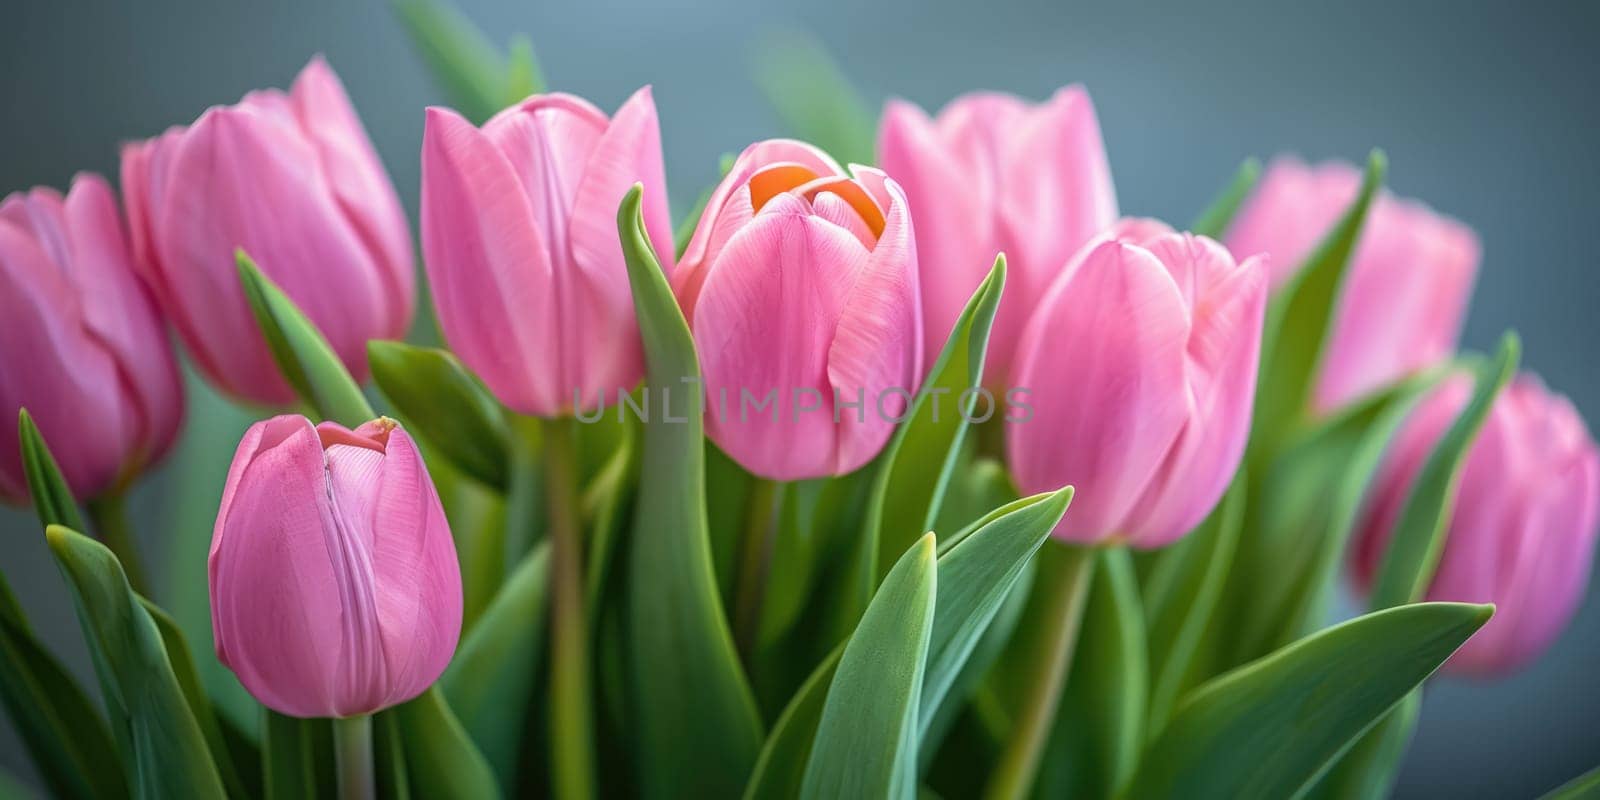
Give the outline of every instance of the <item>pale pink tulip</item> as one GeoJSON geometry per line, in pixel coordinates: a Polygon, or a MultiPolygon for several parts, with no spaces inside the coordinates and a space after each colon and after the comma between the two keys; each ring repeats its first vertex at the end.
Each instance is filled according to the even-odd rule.
{"type": "Polygon", "coordinates": [[[849,174],[816,147],[792,140],[770,140],[747,147],[712,195],[675,276],[675,289],[694,333],[707,395],[706,427],[709,437],[744,467],[763,477],[786,480],[844,474],[862,466],[881,450],[922,376],[921,322],[914,234],[901,187],[876,169],[857,167],[849,174]],[[757,407],[770,393],[771,405],[757,407]]]}
{"type": "Polygon", "coordinates": [[[1136,547],[1158,547],[1180,538],[1198,524],[1219,500],[1240,462],[1250,426],[1267,290],[1266,268],[1256,256],[1238,264],[1225,248],[1208,238],[1174,232],[1159,223],[1129,219],[1084,247],[1045,295],[1021,337],[1014,375],[1014,391],[1028,391],[1031,419],[1014,408],[1007,429],[1007,453],[1015,479],[1025,494],[1075,485],[1073,507],[1054,534],[1081,543],[1124,542],[1136,547]]]}
{"type": "Polygon", "coordinates": [[[409,326],[414,300],[412,245],[406,219],[393,188],[336,75],[319,56],[301,72],[289,93],[269,89],[250,93],[234,106],[210,108],[191,127],[175,127],[155,138],[123,147],[122,180],[135,254],[144,276],[202,372],[226,393],[261,404],[283,405],[295,397],[277,369],[245,298],[236,269],[235,252],[242,247],[317,325],[345,365],[361,380],[367,375],[365,346],[368,339],[401,337],[409,326]]]}
{"type": "Polygon", "coordinates": [[[179,429],[184,407],[182,386],[172,349],[150,296],[133,273],[128,241],[111,189],[99,175],[79,174],[65,198],[47,187],[12,194],[0,202],[0,401],[0,499],[20,504],[29,498],[20,457],[17,422],[19,410],[27,407],[59,462],[71,490],[80,501],[94,498],[163,456],[179,429]]]}
{"type": "MultiPolygon", "coordinates": [[[[1566,398],[1549,392],[1537,378],[1526,373],[1515,380],[1496,401],[1481,433],[1470,449],[1457,491],[1442,557],[1426,596],[1429,600],[1496,603],[1496,615],[1446,663],[1450,671],[1481,676],[1503,674],[1531,662],[1553,643],[1583,599],[1596,544],[1597,512],[1600,508],[1600,453],[1576,410],[1566,398]]],[[[1455,374],[1419,404],[1392,443],[1378,472],[1352,547],[1352,570],[1359,586],[1369,586],[1379,569],[1403,505],[1429,453],[1466,404],[1473,388],[1469,377],[1455,374]]]]}
{"type": "Polygon", "coordinates": [[[912,104],[892,99],[884,110],[878,137],[879,165],[904,188],[916,226],[924,313],[924,348],[930,355],[940,351],[966,303],[1002,250],[1008,257],[1007,286],[994,324],[986,370],[991,385],[1004,381],[1019,334],[1037,301],[1075,251],[1117,219],[1117,202],[1097,118],[1088,93],[1080,86],[1068,86],[1043,103],[1031,104],[1010,95],[985,92],[958,96],[933,119],[912,104]]]}
{"type": "MultiPolygon", "coordinates": [[[[1398,198],[1383,190],[1374,199],[1347,272],[1326,353],[1313,396],[1313,408],[1322,414],[1444,359],[1455,350],[1480,256],[1478,240],[1469,228],[1414,201],[1398,198]]],[[[1273,288],[1280,287],[1292,277],[1356,197],[1362,178],[1356,167],[1335,161],[1312,167],[1292,158],[1279,158],[1271,167],[1233,226],[1227,241],[1235,254],[1270,253],[1273,288]]]]}
{"type": "Polygon", "coordinates": [[[538,95],[499,113],[479,129],[448,108],[428,109],[422,155],[421,229],[424,256],[440,324],[451,347],[503,403],[523,413],[553,417],[616,400],[617,392],[630,390],[642,376],[642,353],[616,219],[621,200],[634,183],[642,183],[645,226],[664,269],[671,273],[673,246],[656,109],[648,86],[636,93],[610,118],[585,100],[568,94],[538,95]]]}
{"type": "Polygon", "coordinates": [[[332,422],[317,425],[298,415],[283,415],[256,423],[245,433],[230,468],[215,526],[208,562],[211,613],[217,655],[252,695],[274,711],[298,717],[341,717],[369,713],[412,699],[434,683],[454,655],[462,620],[462,588],[454,544],[440,500],[413,440],[391,420],[381,417],[352,431],[332,422]]]}

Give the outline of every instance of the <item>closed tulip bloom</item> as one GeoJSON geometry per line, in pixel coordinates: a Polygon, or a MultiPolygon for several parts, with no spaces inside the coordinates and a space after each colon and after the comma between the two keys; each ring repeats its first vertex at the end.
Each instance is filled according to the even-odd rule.
{"type": "Polygon", "coordinates": [[[401,337],[408,328],[414,301],[413,261],[408,224],[394,190],[336,75],[320,57],[302,70],[289,93],[273,90],[251,92],[234,106],[209,108],[191,127],[175,127],[151,140],[125,145],[122,156],[122,184],[139,268],[203,374],[228,394],[260,404],[281,406],[295,399],[290,386],[278,372],[246,300],[236,269],[235,252],[242,247],[317,325],[342,361],[361,380],[367,375],[365,344],[369,339],[401,337]]]}
{"type": "MultiPolygon", "coordinates": [[[[1479,242],[1471,229],[1420,204],[1382,191],[1374,198],[1346,273],[1329,341],[1312,399],[1315,411],[1325,413],[1446,358],[1455,351],[1480,256],[1479,242]]],[[[1271,167],[1235,222],[1226,241],[1235,254],[1270,253],[1273,288],[1280,287],[1290,279],[1357,196],[1361,173],[1348,163],[1331,162],[1311,167],[1293,158],[1279,158],[1271,167]]]]}
{"type": "Polygon", "coordinates": [[[1196,526],[1220,499],[1240,462],[1251,422],[1268,278],[1260,257],[1237,263],[1226,249],[1210,238],[1175,232],[1153,221],[1129,220],[1087,245],[1045,295],[1020,339],[1014,386],[1027,391],[1032,418],[1014,409],[1007,430],[1007,452],[1013,474],[1024,494],[1075,485],[1073,508],[1054,532],[1059,538],[1082,543],[1120,542],[1147,549],[1175,541],[1196,526]]]}
{"type": "MultiPolygon", "coordinates": [[[[1456,494],[1440,562],[1426,595],[1427,600],[1496,603],[1496,615],[1447,662],[1446,669],[1461,674],[1489,676],[1507,673],[1534,660],[1555,641],[1583,599],[1596,544],[1597,511],[1600,507],[1600,453],[1578,414],[1567,398],[1549,392],[1535,376],[1521,375],[1497,399],[1480,434],[1469,450],[1456,494]]],[[[1369,586],[1378,572],[1403,505],[1429,453],[1466,404],[1473,388],[1470,377],[1454,374],[1414,409],[1391,444],[1373,483],[1352,550],[1352,572],[1359,586],[1369,586]]]]}
{"type": "Polygon", "coordinates": [[[133,272],[128,241],[111,189],[98,175],[79,174],[65,198],[47,187],[15,193],[0,201],[0,337],[0,407],[6,420],[0,426],[0,499],[22,504],[29,496],[21,462],[17,422],[20,408],[28,409],[59,462],[71,491],[81,501],[114,489],[119,481],[160,458],[169,449],[183,417],[184,399],[175,358],[151,298],[133,272]]]}
{"type": "Polygon", "coordinates": [[[553,417],[594,406],[632,388],[643,375],[642,352],[616,219],[621,200],[634,183],[642,183],[645,226],[663,267],[670,273],[673,245],[656,108],[648,87],[638,91],[610,118],[582,98],[564,94],[537,95],[494,116],[480,130],[449,109],[428,109],[422,155],[421,229],[424,258],[441,327],[451,347],[503,403],[522,413],[553,417]]]}
{"type": "Polygon", "coordinates": [[[369,713],[409,700],[432,686],[454,655],[462,620],[462,587],[454,545],[440,500],[413,440],[391,420],[383,417],[350,430],[329,421],[316,426],[302,416],[285,415],[258,422],[246,431],[230,467],[215,525],[208,562],[211,612],[217,655],[255,697],[274,711],[297,717],[342,717],[369,713]]]}
{"type": "Polygon", "coordinates": [[[1080,86],[1068,86],[1043,103],[1031,104],[1010,95],[986,92],[963,95],[946,106],[933,120],[913,104],[892,99],[884,110],[878,137],[879,166],[903,185],[916,226],[924,312],[924,345],[927,353],[939,353],[967,301],[1003,250],[1008,256],[1008,282],[993,328],[986,370],[991,384],[1005,380],[1017,339],[1035,304],[1068,260],[1087,241],[1117,220],[1117,202],[1097,118],[1088,93],[1080,86]]]}
{"type": "Polygon", "coordinates": [[[861,466],[879,452],[920,382],[923,355],[914,234],[901,187],[875,168],[855,167],[850,174],[817,148],[793,140],[770,140],[747,147],[712,195],[675,276],[675,288],[697,343],[707,400],[706,425],[709,437],[748,470],[770,479],[787,480],[845,474],[861,466]]]}

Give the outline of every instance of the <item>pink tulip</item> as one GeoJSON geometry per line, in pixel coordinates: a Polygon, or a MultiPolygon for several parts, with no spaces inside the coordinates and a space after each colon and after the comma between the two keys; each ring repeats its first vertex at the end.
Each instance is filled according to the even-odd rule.
{"type": "Polygon", "coordinates": [[[1026,391],[1032,418],[1014,409],[1007,430],[1007,450],[1014,477],[1025,494],[1075,485],[1073,508],[1054,533],[1062,539],[1085,543],[1120,541],[1136,547],[1159,547],[1182,537],[1208,514],[1230,482],[1242,456],[1250,424],[1267,290],[1266,269],[1257,256],[1238,264],[1223,246],[1205,237],[1176,233],[1154,221],[1128,220],[1084,247],[1045,295],[1019,341],[1013,391],[1026,391]]]}
{"type": "MultiPolygon", "coordinates": [[[[1447,670],[1484,677],[1507,673],[1532,661],[1552,644],[1583,599],[1596,543],[1597,510],[1600,506],[1600,452],[1568,399],[1549,392],[1537,378],[1526,373],[1515,380],[1496,401],[1481,433],[1470,449],[1459,484],[1442,557],[1426,597],[1430,600],[1496,603],[1496,615],[1449,660],[1447,670]]],[[[1392,443],[1377,475],[1352,548],[1352,570],[1359,586],[1369,586],[1379,569],[1401,509],[1428,454],[1466,404],[1473,386],[1467,375],[1454,375],[1419,404],[1392,443]]]]}
{"type": "Polygon", "coordinates": [[[1010,95],[977,92],[957,98],[932,119],[914,105],[894,99],[885,108],[877,141],[880,167],[902,184],[916,225],[925,321],[924,348],[930,354],[939,353],[963,308],[1002,250],[1008,255],[1008,281],[994,325],[986,370],[992,384],[1005,380],[1018,337],[1039,298],[1074,252],[1117,219],[1117,202],[1094,108],[1087,92],[1080,85],[1063,88],[1045,103],[1031,104],[1010,95]]]}
{"type": "Polygon", "coordinates": [[[277,370],[245,298],[237,276],[235,251],[241,247],[309,316],[358,379],[366,378],[366,340],[401,336],[409,326],[414,300],[412,251],[408,226],[396,195],[336,75],[319,56],[307,65],[288,94],[275,90],[253,91],[235,106],[210,108],[191,127],[175,127],[148,141],[124,145],[121,177],[135,253],[143,275],[203,373],[224,391],[257,404],[282,405],[294,400],[293,391],[277,370]]]}
{"type": "MultiPolygon", "coordinates": [[[[1313,408],[1322,414],[1444,359],[1455,350],[1480,255],[1479,244],[1472,230],[1413,201],[1398,198],[1385,191],[1375,197],[1347,272],[1323,366],[1313,396],[1313,408]]],[[[1273,288],[1280,287],[1290,279],[1355,198],[1362,178],[1355,166],[1334,162],[1312,167],[1290,157],[1276,160],[1233,226],[1227,242],[1234,253],[1271,253],[1273,288]]]]}
{"type": "Polygon", "coordinates": [[[646,228],[664,268],[670,275],[673,246],[656,109],[648,86],[634,94],[611,119],[585,100],[568,94],[538,95],[503,111],[478,129],[449,109],[428,109],[423,143],[421,219],[423,251],[440,323],[451,347],[503,403],[523,413],[552,417],[616,400],[617,390],[629,391],[643,375],[642,354],[616,219],[621,200],[635,182],[643,183],[646,228]]]}
{"type": "Polygon", "coordinates": [[[845,474],[863,465],[882,448],[922,377],[921,321],[914,236],[902,189],[879,170],[857,166],[850,174],[817,148],[795,140],[770,140],[747,147],[712,195],[675,276],[675,289],[692,329],[703,371],[708,436],[738,462],[759,476],[785,480],[845,474]]]}
{"type": "Polygon", "coordinates": [[[47,187],[12,194],[0,202],[0,339],[0,407],[6,419],[0,426],[0,499],[21,504],[29,497],[20,459],[17,422],[19,410],[27,407],[59,462],[73,494],[80,500],[94,498],[165,454],[179,429],[184,407],[182,386],[172,349],[149,295],[133,273],[128,242],[111,189],[99,175],[79,174],[65,198],[47,187]]]}
{"type": "Polygon", "coordinates": [[[352,431],[329,421],[317,426],[299,415],[282,415],[256,423],[244,434],[229,471],[208,557],[210,600],[217,656],[253,695],[272,710],[296,717],[341,717],[370,713],[414,698],[434,683],[452,658],[462,623],[462,588],[454,544],[440,500],[413,441],[394,421],[381,417],[352,431]]]}

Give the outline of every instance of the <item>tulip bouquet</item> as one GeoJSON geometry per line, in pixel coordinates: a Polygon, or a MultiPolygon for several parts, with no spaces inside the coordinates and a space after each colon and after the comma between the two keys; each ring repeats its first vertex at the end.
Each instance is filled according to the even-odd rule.
{"type": "MultiPolygon", "coordinates": [[[[1186,226],[1121,216],[1090,95],[1074,85],[1035,105],[1004,94],[966,94],[935,115],[893,100],[873,127],[824,68],[773,95],[803,138],[749,144],[674,231],[654,99],[644,87],[612,111],[545,87],[525,42],[504,54],[434,0],[398,6],[455,103],[424,113],[419,245],[436,324],[411,328],[417,294],[412,227],[342,85],[326,62],[313,59],[287,92],[259,91],[122,151],[121,202],[100,176],[9,195],[0,207],[0,404],[20,425],[0,432],[0,498],[33,505],[72,596],[99,682],[97,700],[41,642],[10,590],[0,591],[0,700],[51,794],[67,797],[1075,797],[1377,797],[1391,784],[1435,670],[1493,678],[1535,659],[1561,631],[1585,591],[1600,510],[1600,453],[1572,405],[1518,369],[1514,335],[1489,356],[1455,352],[1480,252],[1472,230],[1381,187],[1385,164],[1247,163],[1214,205],[1186,226]],[[209,625],[184,625],[144,568],[121,498],[183,428],[185,390],[169,329],[206,383],[254,415],[224,475],[192,475],[215,514],[205,574],[166,574],[164,584],[205,583],[209,625]],[[1331,625],[1331,601],[1344,576],[1364,613],[1331,625]]],[[[1592,775],[1560,791],[1576,798],[1600,785],[1592,775]]]]}

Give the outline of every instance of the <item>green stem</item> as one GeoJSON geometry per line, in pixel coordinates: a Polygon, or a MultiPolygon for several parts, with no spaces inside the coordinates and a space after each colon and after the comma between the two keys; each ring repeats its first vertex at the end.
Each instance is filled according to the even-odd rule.
{"type": "Polygon", "coordinates": [[[550,697],[554,795],[562,800],[577,800],[595,797],[595,782],[588,644],[584,606],[582,546],[576,471],[577,465],[574,420],[549,420],[545,427],[544,458],[545,492],[551,542],[551,575],[552,651],[550,697]]]}
{"type": "Polygon", "coordinates": [[[755,478],[747,501],[744,537],[740,547],[740,563],[735,586],[734,633],[737,650],[748,669],[753,660],[772,557],[779,526],[780,499],[783,487],[777,482],[762,478],[755,478]]]}
{"type": "Polygon", "coordinates": [[[149,598],[149,586],[128,519],[123,495],[119,492],[114,492],[88,502],[87,509],[93,525],[101,540],[117,558],[133,590],[139,594],[149,598]]]}
{"type": "Polygon", "coordinates": [[[986,788],[985,797],[989,800],[1016,800],[1030,796],[1042,753],[1050,733],[1073,657],[1093,570],[1094,552],[1089,548],[1057,544],[1053,541],[1045,543],[1034,585],[1043,595],[1046,620],[1053,626],[1031,657],[1030,681],[1024,691],[1012,735],[986,788]]]}
{"type": "Polygon", "coordinates": [[[337,768],[338,793],[341,800],[373,800],[376,796],[373,762],[372,731],[372,721],[368,714],[332,720],[337,768]]]}

